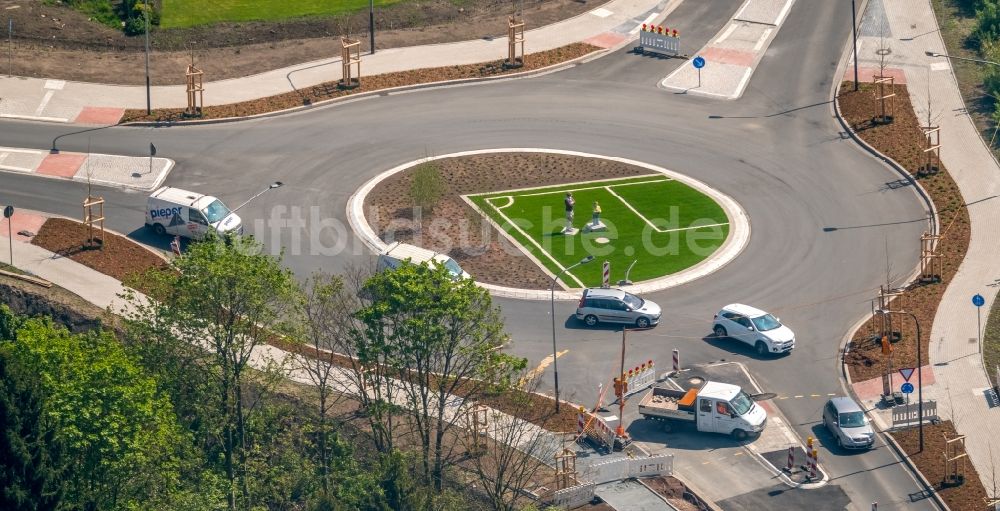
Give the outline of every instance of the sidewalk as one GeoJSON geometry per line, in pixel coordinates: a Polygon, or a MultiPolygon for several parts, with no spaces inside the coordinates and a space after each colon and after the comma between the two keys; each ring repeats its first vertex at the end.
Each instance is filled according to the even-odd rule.
{"type": "Polygon", "coordinates": [[[958,432],[966,436],[966,448],[986,489],[993,486],[990,476],[994,466],[1000,466],[1000,445],[995,441],[1000,430],[1000,408],[991,408],[983,392],[991,386],[984,370],[977,340],[976,311],[970,300],[977,292],[986,298],[985,311],[989,311],[995,294],[985,285],[998,277],[995,261],[1000,249],[1000,236],[996,227],[1000,218],[1000,201],[989,200],[1000,194],[1000,167],[980,137],[968,115],[948,60],[926,56],[925,51],[947,53],[929,0],[871,0],[859,33],[858,63],[863,72],[878,68],[877,50],[883,33],[890,52],[888,62],[890,67],[901,69],[919,119],[927,119],[928,89],[931,95],[931,118],[941,129],[941,158],[959,187],[969,211],[972,227],[971,242],[965,259],[946,290],[929,333],[929,367],[924,367],[924,400],[937,400],[939,417],[952,420],[958,432]]]}
{"type": "MultiPolygon", "coordinates": [[[[114,124],[120,119],[125,108],[146,108],[146,87],[98,84],[16,77],[0,77],[0,118],[14,118],[85,124],[114,124]]],[[[681,0],[612,0],[596,9],[557,23],[529,30],[525,34],[524,54],[548,50],[581,41],[605,48],[614,47],[636,37],[638,27],[655,19],[669,6],[676,6],[681,0]]],[[[341,78],[340,55],[240,78],[205,83],[204,106],[234,103],[288,92],[341,78]]],[[[362,76],[416,69],[469,64],[498,60],[507,56],[507,38],[489,40],[481,39],[450,43],[379,50],[374,55],[362,54],[362,76]]],[[[152,108],[182,108],[187,106],[185,85],[151,87],[152,108]]],[[[331,54],[338,47],[331,37],[331,54]]]]}

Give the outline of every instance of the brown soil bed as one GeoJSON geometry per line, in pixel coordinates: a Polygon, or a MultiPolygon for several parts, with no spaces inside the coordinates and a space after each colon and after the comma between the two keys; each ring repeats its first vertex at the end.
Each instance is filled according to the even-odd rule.
{"type": "MultiPolygon", "coordinates": [[[[366,198],[365,211],[368,222],[383,240],[402,241],[450,255],[478,281],[505,286],[532,289],[549,289],[552,281],[538,266],[525,256],[475,211],[462,200],[461,195],[522,188],[649,174],[647,169],[609,160],[545,153],[495,153],[437,160],[433,163],[438,167],[446,188],[439,204],[430,213],[424,212],[416,220],[410,190],[415,167],[390,177],[378,184],[366,198]]],[[[561,201],[554,205],[561,209],[561,201]]]]}
{"type": "Polygon", "coordinates": [[[679,511],[697,511],[700,509],[707,509],[703,502],[680,481],[673,477],[669,476],[659,476],[655,477],[642,478],[641,480],[644,484],[655,492],[667,499],[674,508],[679,511]]]}
{"type": "Polygon", "coordinates": [[[86,245],[88,230],[82,223],[60,218],[50,218],[44,223],[36,236],[32,239],[32,243],[64,257],[68,257],[77,262],[120,281],[133,282],[144,272],[153,268],[167,268],[165,261],[137,243],[116,234],[105,232],[103,245],[92,249],[86,245]]]}
{"type": "MultiPolygon", "coordinates": [[[[575,43],[558,48],[526,55],[524,67],[516,68],[506,68],[501,60],[486,63],[421,69],[362,77],[359,86],[352,89],[340,89],[336,81],[327,82],[307,88],[259,99],[237,103],[204,107],[200,119],[215,119],[250,116],[314,104],[323,101],[365,92],[452,80],[496,76],[539,69],[587,55],[601,48],[585,43],[575,43]]],[[[145,109],[127,109],[121,122],[170,122],[192,119],[185,114],[183,107],[168,109],[155,109],[147,116],[145,109]]]]}
{"type": "MultiPolygon", "coordinates": [[[[958,436],[951,421],[945,421],[934,425],[924,424],[924,448],[922,453],[919,448],[919,432],[917,427],[890,433],[897,443],[899,443],[906,455],[916,466],[935,490],[943,499],[952,511],[983,511],[987,509],[984,499],[987,495],[979,476],[970,460],[959,461],[959,467],[964,467],[964,482],[959,485],[948,484],[951,480],[946,481],[946,475],[944,463],[945,447],[945,436],[950,439],[958,436]]],[[[958,453],[966,452],[959,449],[958,453]]]]}
{"type": "MultiPolygon", "coordinates": [[[[339,36],[346,35],[360,39],[364,53],[368,51],[368,14],[366,10],[357,14],[333,17],[313,17],[271,22],[224,23],[184,29],[152,29],[150,71],[154,85],[184,84],[184,72],[193,48],[197,65],[205,71],[206,80],[220,80],[242,76],[339,55],[339,36]]],[[[144,83],[144,36],[126,37],[122,32],[88,20],[86,15],[60,4],[41,0],[0,0],[0,12],[14,21],[13,71],[15,75],[107,83],[139,85],[144,83]]],[[[506,19],[511,3],[497,0],[422,0],[404,2],[376,9],[376,46],[380,49],[506,36],[506,19]]],[[[604,2],[581,0],[525,0],[522,9],[529,29],[553,23],[592,9],[604,2]]]]}
{"type": "MultiPolygon", "coordinates": [[[[877,108],[871,84],[863,84],[859,92],[853,92],[853,83],[843,82],[838,98],[841,114],[863,140],[904,167],[929,193],[938,211],[940,240],[937,248],[941,263],[939,283],[911,284],[891,304],[892,310],[904,310],[915,314],[920,323],[922,352],[921,366],[928,364],[928,341],[937,309],[947,285],[957,270],[967,251],[971,232],[968,213],[959,189],[942,164],[938,173],[925,177],[915,177],[925,163],[924,147],[925,138],[915,115],[905,85],[895,85],[895,120],[889,124],[873,123],[877,108]]],[[[874,324],[871,320],[854,333],[845,361],[853,381],[857,382],[881,376],[885,369],[880,340],[874,335],[874,324]]],[[[893,365],[898,366],[910,365],[916,358],[915,327],[912,319],[901,315],[891,315],[893,330],[901,332],[901,339],[893,345],[893,365]]],[[[873,290],[873,299],[878,291],[873,290]]]]}

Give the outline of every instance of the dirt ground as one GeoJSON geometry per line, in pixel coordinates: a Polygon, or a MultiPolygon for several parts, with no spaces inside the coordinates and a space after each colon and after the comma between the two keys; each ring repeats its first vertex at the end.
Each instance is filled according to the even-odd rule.
{"type": "MultiPolygon", "coordinates": [[[[445,191],[438,205],[430,213],[414,209],[410,191],[415,167],[395,175],[378,184],[366,198],[365,209],[368,222],[382,239],[408,242],[449,255],[478,281],[505,286],[533,289],[549,289],[552,280],[539,268],[461,199],[461,195],[517,188],[523,188],[648,174],[649,170],[614,161],[545,153],[497,153],[438,160],[434,161],[445,184],[445,191]]],[[[562,208],[561,198],[556,196],[554,208],[562,208]]]]}
{"type": "Polygon", "coordinates": [[[670,476],[659,476],[655,477],[642,478],[642,482],[659,494],[666,498],[675,509],[679,511],[697,511],[701,509],[698,504],[699,499],[691,493],[683,483],[675,478],[670,476]]]}
{"type": "MultiPolygon", "coordinates": [[[[920,365],[928,364],[928,342],[935,314],[946,287],[957,270],[967,251],[971,231],[968,213],[959,189],[943,166],[939,164],[940,169],[936,174],[916,178],[930,195],[938,210],[940,239],[937,248],[941,265],[934,273],[940,276],[940,283],[913,284],[891,302],[891,309],[912,312],[918,318],[921,329],[922,358],[920,365]]],[[[877,108],[871,84],[864,84],[859,92],[853,92],[851,82],[844,82],[839,97],[841,112],[860,137],[877,149],[895,160],[914,176],[925,164],[924,146],[925,138],[912,108],[905,86],[896,85],[895,120],[890,124],[872,123],[877,108]]],[[[880,376],[885,369],[880,340],[875,336],[874,323],[870,321],[855,333],[846,361],[853,381],[857,382],[880,376]]],[[[893,344],[892,360],[895,367],[912,364],[916,359],[915,327],[912,319],[901,315],[891,315],[892,330],[901,332],[901,340],[893,344]]],[[[904,182],[888,184],[905,186],[904,182]]],[[[877,290],[873,290],[872,299],[876,297],[877,290]]]]}
{"type": "MultiPolygon", "coordinates": [[[[326,100],[358,93],[375,91],[390,88],[451,80],[495,76],[539,69],[584,56],[600,49],[591,45],[579,42],[553,49],[525,55],[523,66],[516,68],[506,68],[501,60],[486,63],[421,69],[361,77],[358,86],[352,89],[341,89],[335,80],[296,91],[239,103],[204,107],[198,119],[217,119],[250,116],[313,104],[326,100]]],[[[189,119],[182,108],[169,109],[154,109],[148,116],[144,109],[127,109],[121,122],[145,121],[166,123],[189,119]]]]}
{"type": "Polygon", "coordinates": [[[62,218],[49,218],[42,226],[36,236],[32,239],[32,243],[64,257],[68,257],[73,260],[120,281],[127,281],[151,268],[163,268],[167,265],[162,259],[131,240],[108,232],[104,233],[104,244],[98,248],[89,248],[84,246],[87,236],[87,227],[80,223],[62,218]]]}
{"type": "MultiPolygon", "coordinates": [[[[277,22],[228,23],[184,29],[151,30],[150,70],[153,85],[184,84],[184,71],[193,51],[197,66],[205,72],[205,81],[212,81],[242,76],[340,55],[339,37],[344,35],[361,39],[363,52],[367,53],[369,45],[367,11],[349,16],[299,19],[277,22]]],[[[0,0],[0,20],[12,19],[14,26],[12,69],[14,75],[95,82],[137,85],[145,83],[144,36],[127,37],[121,32],[89,20],[84,14],[59,4],[48,4],[41,0],[0,0]]],[[[389,7],[376,9],[376,48],[381,49],[485,38],[506,37],[506,18],[510,13],[511,3],[497,0],[464,0],[459,7],[449,0],[404,1],[389,7]]],[[[528,0],[520,2],[528,30],[577,15],[600,6],[604,0],[528,0]]]]}
{"type": "MultiPolygon", "coordinates": [[[[964,483],[957,486],[944,484],[946,474],[944,465],[945,445],[945,435],[950,439],[958,436],[951,421],[945,421],[934,425],[924,424],[924,451],[919,451],[919,430],[915,427],[900,431],[889,433],[900,445],[934,489],[944,500],[952,511],[984,511],[988,509],[984,500],[987,493],[974,466],[968,459],[959,462],[960,473],[964,473],[964,483]]],[[[958,453],[966,452],[959,449],[958,453]]]]}

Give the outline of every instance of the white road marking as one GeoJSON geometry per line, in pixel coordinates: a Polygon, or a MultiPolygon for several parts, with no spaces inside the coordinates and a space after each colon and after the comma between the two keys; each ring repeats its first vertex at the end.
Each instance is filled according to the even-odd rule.
{"type": "Polygon", "coordinates": [[[733,99],[740,97],[742,95],[743,91],[747,84],[752,73],[753,69],[748,67],[745,72],[735,92],[731,97],[733,99]]]}
{"type": "Polygon", "coordinates": [[[6,147],[0,147],[0,151],[7,153],[14,153],[37,154],[43,154],[45,151],[29,149],[14,148],[6,147]]]}
{"type": "Polygon", "coordinates": [[[0,114],[0,118],[23,119],[28,120],[32,120],[54,122],[60,122],[65,123],[70,121],[66,118],[62,118],[39,116],[23,115],[13,114],[0,114]]]}
{"type": "Polygon", "coordinates": [[[728,27],[722,34],[715,42],[717,44],[722,42],[726,39],[737,29],[737,25],[734,23],[730,23],[728,27]]]}
{"type": "Polygon", "coordinates": [[[601,18],[605,18],[613,14],[613,12],[609,10],[602,7],[589,12],[591,14],[601,18]]]}
{"type": "Polygon", "coordinates": [[[61,90],[65,87],[66,82],[62,80],[51,80],[46,80],[46,81],[43,87],[44,89],[55,90],[61,90]]]}
{"type": "Polygon", "coordinates": [[[930,69],[933,71],[944,71],[949,69],[949,66],[947,62],[936,62],[930,64],[930,69]]]}
{"type": "Polygon", "coordinates": [[[772,33],[773,29],[769,28],[763,32],[761,36],[758,40],[753,49],[754,52],[759,52],[764,45],[769,35],[772,33]]]}
{"type": "Polygon", "coordinates": [[[787,0],[778,17],[776,20],[775,25],[780,27],[787,15],[794,0],[787,0]]]}
{"type": "Polygon", "coordinates": [[[43,97],[41,102],[34,112],[34,116],[40,116],[51,99],[55,92],[54,90],[48,90],[43,97]]]}
{"type": "Polygon", "coordinates": [[[632,29],[629,33],[632,35],[637,34],[641,29],[643,24],[647,25],[652,23],[651,22],[657,17],[657,13],[654,12],[648,16],[642,23],[636,25],[636,27],[632,29]]]}

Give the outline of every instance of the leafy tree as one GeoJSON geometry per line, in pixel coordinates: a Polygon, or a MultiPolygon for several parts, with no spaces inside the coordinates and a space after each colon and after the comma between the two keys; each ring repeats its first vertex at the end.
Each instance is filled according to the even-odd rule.
{"type": "Polygon", "coordinates": [[[526,361],[505,355],[500,349],[508,340],[497,308],[492,305],[489,294],[467,279],[454,280],[446,268],[407,264],[395,270],[374,274],[364,285],[363,306],[356,314],[361,327],[355,338],[355,353],[389,368],[411,420],[421,448],[421,471],[426,481],[438,491],[442,489],[444,467],[452,460],[456,445],[447,438],[456,418],[465,415],[473,401],[488,392],[495,391],[526,365],[526,361]]]}
{"type": "Polygon", "coordinates": [[[170,496],[178,481],[177,448],[186,442],[174,419],[169,401],[159,394],[156,384],[108,333],[97,332],[75,335],[45,319],[29,319],[16,332],[17,341],[3,346],[5,354],[13,364],[37,372],[44,398],[41,421],[54,427],[56,439],[65,444],[66,457],[71,469],[66,481],[66,499],[72,507],[87,509],[170,508],[170,496]]]}
{"type": "Polygon", "coordinates": [[[134,295],[127,296],[130,305],[125,313],[134,331],[155,332],[162,336],[157,342],[170,346],[162,351],[194,371],[201,371],[203,381],[210,382],[217,408],[214,414],[203,418],[215,421],[214,430],[219,432],[223,467],[227,485],[227,509],[247,508],[253,500],[250,493],[248,457],[253,446],[247,431],[247,425],[259,401],[276,382],[278,375],[274,369],[259,371],[250,366],[251,361],[258,357],[268,360],[261,352],[270,337],[282,327],[282,319],[295,298],[295,285],[291,273],[280,266],[280,258],[263,253],[259,244],[253,238],[232,236],[223,243],[215,239],[191,244],[186,253],[171,262],[171,271],[150,272],[144,278],[158,300],[146,301],[134,295]]]}
{"type": "MultiPolygon", "coordinates": [[[[44,396],[38,375],[28,368],[17,365],[6,349],[0,349],[0,509],[11,511],[42,511],[59,509],[64,493],[64,445],[55,434],[55,430],[42,411],[44,396]]],[[[0,306],[0,326],[14,317],[5,306],[0,306]]],[[[3,339],[8,341],[13,339],[13,332],[3,339]]]]}
{"type": "Polygon", "coordinates": [[[312,351],[314,356],[298,356],[299,366],[313,384],[318,402],[317,419],[313,428],[316,436],[315,447],[323,492],[329,495],[331,483],[331,467],[337,446],[331,439],[333,428],[330,417],[331,409],[344,394],[335,391],[344,389],[346,383],[342,369],[337,366],[333,354],[337,348],[350,334],[350,320],[354,304],[340,277],[323,273],[316,273],[305,283],[299,306],[301,330],[298,334],[312,351]]]}

